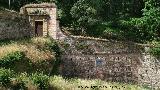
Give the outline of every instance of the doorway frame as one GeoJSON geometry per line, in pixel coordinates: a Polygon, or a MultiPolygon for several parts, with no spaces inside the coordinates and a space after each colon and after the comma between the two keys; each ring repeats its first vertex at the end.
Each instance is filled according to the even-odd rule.
{"type": "MultiPolygon", "coordinates": [[[[42,24],[42,36],[44,36],[44,20],[35,20],[34,23],[34,32],[36,31],[35,26],[36,28],[36,22],[42,22],[43,26],[42,24]]],[[[36,34],[36,32],[35,35],[37,38],[36,34]]]]}
{"type": "Polygon", "coordinates": [[[49,25],[49,21],[48,17],[50,16],[46,15],[29,15],[29,21],[32,27],[32,36],[35,37],[35,22],[38,21],[43,21],[43,36],[41,37],[47,37],[49,32],[48,30],[49,28],[48,29],[49,25]]]}

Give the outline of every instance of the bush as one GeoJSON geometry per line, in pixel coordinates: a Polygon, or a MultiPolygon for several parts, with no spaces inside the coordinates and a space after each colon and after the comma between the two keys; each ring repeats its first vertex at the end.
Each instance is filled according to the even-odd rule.
{"type": "Polygon", "coordinates": [[[1,59],[0,60],[0,66],[3,67],[8,67],[15,64],[13,63],[20,60],[22,60],[24,57],[24,53],[19,51],[14,52],[10,53],[1,59]]]}
{"type": "Polygon", "coordinates": [[[51,52],[55,52],[56,56],[55,54],[56,57],[60,57],[61,53],[61,50],[59,46],[57,45],[59,44],[54,41],[53,41],[46,43],[46,45],[47,49],[53,51],[51,52]]]}
{"type": "Polygon", "coordinates": [[[0,85],[7,86],[11,84],[11,78],[13,77],[13,73],[10,69],[6,69],[2,68],[0,70],[0,85]]]}
{"type": "Polygon", "coordinates": [[[53,68],[51,72],[50,71],[50,75],[53,74],[55,75],[58,74],[58,67],[59,67],[61,62],[62,62],[60,58],[61,56],[62,51],[57,42],[51,41],[53,42],[47,43],[46,42],[46,47],[53,52],[55,52],[55,59],[53,63],[53,68]]]}
{"type": "Polygon", "coordinates": [[[49,76],[45,75],[41,73],[40,74],[36,73],[34,75],[33,73],[31,77],[30,77],[34,84],[35,84],[42,90],[47,89],[49,86],[49,76]]]}
{"type": "Polygon", "coordinates": [[[151,48],[149,51],[152,55],[158,58],[160,57],[160,47],[153,47],[155,48],[151,48]]]}
{"type": "Polygon", "coordinates": [[[23,74],[19,75],[15,78],[15,82],[13,86],[13,90],[23,90],[27,89],[26,85],[24,84],[28,81],[24,80],[26,79],[26,75],[28,74],[25,73],[21,73],[23,74]]]}
{"type": "Polygon", "coordinates": [[[139,18],[131,18],[130,20],[124,21],[126,20],[121,20],[121,24],[123,28],[122,31],[123,29],[124,35],[128,38],[129,38],[133,41],[140,42],[144,42],[156,40],[159,40],[160,34],[159,32],[160,28],[159,29],[160,25],[160,8],[158,7],[159,8],[155,7],[154,7],[147,9],[145,8],[141,11],[143,11],[143,17],[139,18]]]}

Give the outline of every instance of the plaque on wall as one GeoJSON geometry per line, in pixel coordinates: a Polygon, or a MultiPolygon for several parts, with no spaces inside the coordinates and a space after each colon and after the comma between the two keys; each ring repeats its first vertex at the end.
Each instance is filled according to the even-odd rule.
{"type": "Polygon", "coordinates": [[[102,59],[98,57],[95,62],[97,68],[98,67],[102,67],[103,63],[103,60],[102,59]]]}

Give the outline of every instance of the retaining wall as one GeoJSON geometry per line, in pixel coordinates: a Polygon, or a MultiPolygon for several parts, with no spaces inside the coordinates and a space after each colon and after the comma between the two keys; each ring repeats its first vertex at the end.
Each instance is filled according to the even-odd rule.
{"type": "Polygon", "coordinates": [[[30,30],[31,32],[30,22],[29,24],[28,19],[25,19],[27,18],[20,16],[17,12],[1,9],[0,10],[0,40],[7,39],[13,39],[25,37],[30,37],[31,35],[30,30]]]}
{"type": "Polygon", "coordinates": [[[111,40],[99,39],[86,38],[78,37],[72,37],[74,36],[66,38],[62,43],[61,41],[61,47],[63,47],[62,63],[61,68],[61,73],[63,76],[72,77],[77,77],[89,79],[93,79],[98,78],[106,81],[119,82],[129,83],[140,84],[145,84],[156,87],[160,86],[159,80],[160,82],[160,64],[159,60],[151,55],[147,51],[150,47],[146,45],[142,45],[131,42],[124,42],[111,40]]]}

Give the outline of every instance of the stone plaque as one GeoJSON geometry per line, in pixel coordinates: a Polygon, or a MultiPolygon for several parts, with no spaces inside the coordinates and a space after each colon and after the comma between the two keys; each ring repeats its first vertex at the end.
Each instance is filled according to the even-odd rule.
{"type": "Polygon", "coordinates": [[[103,63],[103,60],[101,58],[97,58],[95,62],[97,68],[98,67],[102,67],[103,63]]]}

